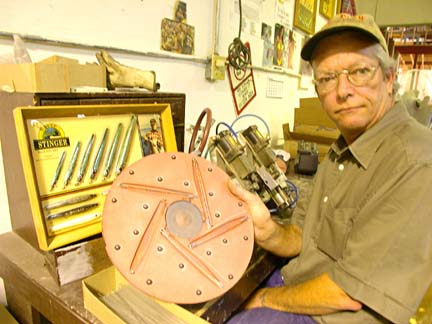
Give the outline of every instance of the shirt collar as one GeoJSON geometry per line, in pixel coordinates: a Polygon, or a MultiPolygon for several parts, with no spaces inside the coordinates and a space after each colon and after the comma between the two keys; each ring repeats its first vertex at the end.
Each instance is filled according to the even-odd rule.
{"type": "Polygon", "coordinates": [[[345,151],[349,150],[353,156],[363,168],[367,169],[375,153],[383,141],[392,131],[396,125],[410,118],[405,106],[402,102],[398,102],[374,125],[359,137],[349,146],[341,135],[332,145],[331,148],[338,156],[342,155],[345,151]]]}

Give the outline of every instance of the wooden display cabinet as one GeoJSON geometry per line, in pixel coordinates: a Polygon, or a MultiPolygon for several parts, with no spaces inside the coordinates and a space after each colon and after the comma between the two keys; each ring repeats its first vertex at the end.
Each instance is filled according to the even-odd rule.
{"type": "Polygon", "coordinates": [[[82,106],[115,105],[122,107],[129,104],[170,104],[175,135],[178,150],[183,152],[184,144],[184,127],[185,95],[172,93],[145,93],[123,92],[85,93],[11,93],[0,92],[0,136],[5,174],[6,185],[12,226],[13,231],[19,235],[36,248],[40,249],[37,233],[34,224],[30,198],[27,190],[18,143],[17,132],[13,115],[13,111],[16,107],[37,106],[44,108],[50,106],[82,106]]]}

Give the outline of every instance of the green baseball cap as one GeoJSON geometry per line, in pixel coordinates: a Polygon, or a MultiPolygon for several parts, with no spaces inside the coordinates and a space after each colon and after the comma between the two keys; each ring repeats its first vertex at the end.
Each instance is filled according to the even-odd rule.
{"type": "Polygon", "coordinates": [[[379,27],[375,22],[371,15],[351,15],[342,13],[336,15],[332,18],[316,33],[305,43],[301,51],[301,56],[305,61],[310,61],[314,50],[320,41],[325,37],[344,31],[357,31],[373,39],[381,45],[385,50],[388,53],[387,43],[379,27]]]}

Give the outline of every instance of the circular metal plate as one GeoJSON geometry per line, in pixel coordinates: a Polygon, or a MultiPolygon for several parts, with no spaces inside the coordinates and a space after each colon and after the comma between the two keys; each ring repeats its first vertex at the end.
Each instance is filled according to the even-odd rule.
{"type": "Polygon", "coordinates": [[[247,267],[251,257],[253,248],[253,225],[246,208],[227,188],[228,176],[220,169],[205,159],[184,153],[161,153],[148,156],[128,167],[116,178],[106,198],[103,214],[103,234],[108,255],[115,266],[130,283],[144,292],[161,300],[183,304],[201,303],[217,297],[229,290],[240,279],[247,267]]]}

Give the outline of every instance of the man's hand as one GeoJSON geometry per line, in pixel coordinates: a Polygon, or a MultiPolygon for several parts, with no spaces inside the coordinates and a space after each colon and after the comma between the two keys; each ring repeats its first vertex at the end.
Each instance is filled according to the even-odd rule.
{"type": "Polygon", "coordinates": [[[272,222],[270,213],[269,211],[258,195],[250,192],[241,187],[236,180],[231,180],[228,182],[228,186],[231,192],[241,200],[247,204],[250,214],[252,215],[254,226],[259,228],[265,227],[266,223],[272,222]]]}
{"type": "Polygon", "coordinates": [[[253,221],[254,227],[255,242],[265,249],[279,256],[286,257],[291,257],[296,255],[300,252],[301,246],[301,228],[295,225],[285,225],[283,226],[273,221],[269,211],[258,195],[250,192],[241,187],[238,183],[233,180],[229,180],[228,185],[230,191],[246,204],[253,221]]]}

